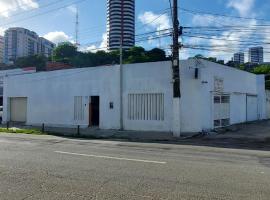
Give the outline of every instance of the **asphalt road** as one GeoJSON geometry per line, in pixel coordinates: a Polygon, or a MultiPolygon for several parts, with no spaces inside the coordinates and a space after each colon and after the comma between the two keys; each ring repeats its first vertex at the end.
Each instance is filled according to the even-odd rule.
{"type": "Polygon", "coordinates": [[[150,144],[107,141],[69,139],[51,136],[35,136],[0,134],[0,200],[24,199],[31,200],[46,199],[51,200],[58,199],[73,200],[88,199],[121,199],[130,200],[137,199],[141,200],[146,199],[197,199],[219,199],[270,200],[270,152],[262,151],[227,149],[208,147],[162,144],[150,144]]]}

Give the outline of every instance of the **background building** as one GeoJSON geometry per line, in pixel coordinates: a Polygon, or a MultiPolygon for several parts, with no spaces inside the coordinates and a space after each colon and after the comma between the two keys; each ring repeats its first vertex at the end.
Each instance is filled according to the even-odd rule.
{"type": "Polygon", "coordinates": [[[240,64],[244,64],[245,62],[245,56],[243,52],[238,52],[240,53],[235,53],[233,59],[233,61],[240,64]]]}
{"type": "Polygon", "coordinates": [[[263,47],[252,47],[254,48],[250,48],[249,51],[249,62],[252,63],[263,63],[264,61],[264,52],[263,47]]]}
{"type": "Polygon", "coordinates": [[[4,37],[2,36],[0,36],[0,64],[4,62],[4,37]]]}
{"type": "Polygon", "coordinates": [[[54,47],[55,49],[55,44],[46,39],[42,37],[40,37],[39,40],[39,44],[38,53],[42,55],[44,55],[48,57],[52,55],[53,51],[54,47]]]}
{"type": "Polygon", "coordinates": [[[24,28],[19,28],[15,27],[17,28],[10,28],[6,31],[5,32],[5,37],[4,41],[5,45],[4,50],[4,61],[7,65],[13,62],[17,59],[21,57],[29,56],[34,55],[38,55],[38,54],[46,56],[51,56],[53,48],[55,47],[55,44],[43,38],[40,38],[35,32],[28,30],[24,28]]]}
{"type": "Polygon", "coordinates": [[[123,48],[126,49],[134,46],[135,44],[135,0],[107,0],[107,46],[109,50],[117,49],[120,47],[121,41],[121,37],[123,41],[123,48]]]}

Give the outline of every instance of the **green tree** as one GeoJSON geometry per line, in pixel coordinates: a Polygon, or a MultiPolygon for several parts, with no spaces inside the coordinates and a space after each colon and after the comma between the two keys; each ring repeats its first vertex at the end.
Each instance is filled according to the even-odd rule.
{"type": "MultiPolygon", "coordinates": [[[[105,51],[89,52],[78,52],[76,47],[68,43],[64,43],[56,48],[53,53],[53,61],[63,62],[69,64],[73,65],[75,67],[90,67],[104,65],[119,64],[120,60],[120,51],[116,50],[107,52],[105,51]]],[[[123,62],[126,64],[135,63],[152,62],[169,60],[169,57],[166,57],[166,52],[162,50],[157,48],[147,51],[142,47],[133,47],[123,51],[123,62]]]]}
{"type": "Polygon", "coordinates": [[[53,50],[53,61],[59,62],[63,62],[69,64],[73,63],[72,62],[72,60],[77,54],[77,47],[70,43],[64,43],[60,45],[53,50]]]}
{"type": "Polygon", "coordinates": [[[128,64],[133,63],[141,63],[146,62],[148,61],[148,57],[146,56],[146,52],[144,48],[142,47],[134,47],[130,48],[130,49],[126,51],[126,54],[125,52],[127,58],[125,60],[124,58],[124,63],[128,64]]]}
{"type": "Polygon", "coordinates": [[[35,55],[31,56],[23,57],[17,59],[15,62],[15,65],[21,68],[32,67],[36,67],[36,70],[39,71],[44,71],[46,70],[46,66],[47,58],[45,56],[39,55],[35,55]]]}
{"type": "Polygon", "coordinates": [[[258,74],[269,74],[270,72],[270,65],[260,65],[258,66],[253,69],[253,73],[258,74]]]}
{"type": "Polygon", "coordinates": [[[164,61],[169,59],[166,56],[166,52],[164,50],[157,48],[155,48],[151,50],[146,52],[146,56],[148,57],[148,61],[151,62],[164,61]]]}

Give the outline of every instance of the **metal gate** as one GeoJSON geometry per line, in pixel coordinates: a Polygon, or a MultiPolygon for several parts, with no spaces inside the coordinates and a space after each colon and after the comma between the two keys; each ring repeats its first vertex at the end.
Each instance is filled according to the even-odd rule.
{"type": "Polygon", "coordinates": [[[17,98],[10,98],[10,120],[13,122],[26,122],[27,116],[27,98],[24,98],[21,97],[17,98]]]}
{"type": "Polygon", "coordinates": [[[259,119],[258,114],[258,97],[254,95],[247,95],[247,110],[246,108],[247,116],[247,120],[248,122],[253,121],[257,121],[259,119]]]}
{"type": "Polygon", "coordinates": [[[225,127],[230,125],[230,96],[228,95],[214,95],[213,99],[214,109],[214,120],[213,118],[214,128],[216,128],[225,127]]]}

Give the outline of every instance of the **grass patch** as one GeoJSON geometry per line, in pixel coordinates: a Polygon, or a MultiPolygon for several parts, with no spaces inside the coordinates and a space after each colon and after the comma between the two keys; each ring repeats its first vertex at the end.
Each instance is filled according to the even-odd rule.
{"type": "Polygon", "coordinates": [[[26,134],[41,135],[46,135],[46,133],[42,133],[40,130],[34,129],[26,129],[12,128],[6,129],[8,128],[0,128],[0,132],[5,133],[9,133],[22,134],[26,134]]]}

